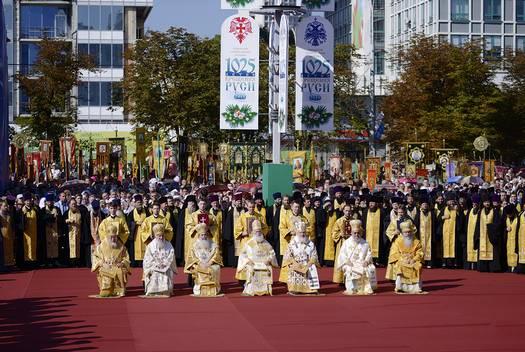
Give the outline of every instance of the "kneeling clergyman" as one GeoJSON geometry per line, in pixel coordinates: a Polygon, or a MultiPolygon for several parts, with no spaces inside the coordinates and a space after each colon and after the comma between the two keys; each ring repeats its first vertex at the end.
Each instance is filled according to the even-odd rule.
{"type": "Polygon", "coordinates": [[[118,238],[118,230],[116,226],[109,223],[107,237],[97,247],[93,255],[92,272],[96,272],[100,291],[99,297],[105,297],[124,296],[128,277],[131,273],[129,256],[126,248],[118,238]]]}
{"type": "Polygon", "coordinates": [[[344,293],[348,295],[363,295],[372,294],[373,290],[377,288],[376,269],[373,263],[372,251],[367,241],[362,238],[363,230],[362,224],[360,220],[350,220],[351,232],[351,237],[344,241],[340,250],[337,262],[339,266],[338,270],[344,271],[346,289],[344,293]]]}
{"type": "Polygon", "coordinates": [[[421,244],[419,240],[415,238],[416,228],[412,221],[405,221],[400,224],[401,236],[398,236],[392,245],[389,256],[389,263],[392,267],[393,273],[395,277],[395,292],[416,294],[423,293],[422,288],[421,273],[423,262],[423,253],[421,244]]]}
{"type": "Polygon", "coordinates": [[[307,224],[304,222],[297,222],[295,225],[295,234],[291,240],[284,256],[281,270],[287,270],[287,285],[289,294],[317,294],[320,288],[320,284],[317,269],[319,265],[315,244],[310,240],[307,234],[307,224]]]}
{"type": "Polygon", "coordinates": [[[163,224],[155,224],[152,229],[154,238],[146,247],[143,263],[143,269],[144,273],[143,277],[145,282],[145,296],[171,296],[173,292],[173,275],[177,273],[174,249],[171,243],[165,239],[165,228],[163,224]]]}
{"type": "Polygon", "coordinates": [[[193,296],[207,297],[211,297],[219,295],[221,289],[220,284],[220,269],[223,264],[221,258],[219,249],[216,243],[212,241],[208,226],[204,223],[199,223],[195,228],[197,239],[193,242],[188,254],[188,259],[185,268],[185,273],[191,274],[194,282],[193,291],[193,296]]]}
{"type": "Polygon", "coordinates": [[[246,279],[244,287],[243,295],[252,296],[272,295],[272,286],[273,282],[272,267],[278,267],[276,255],[274,250],[269,242],[265,238],[262,225],[259,220],[254,220],[252,224],[252,236],[244,245],[239,258],[237,274],[243,272],[246,279]]]}

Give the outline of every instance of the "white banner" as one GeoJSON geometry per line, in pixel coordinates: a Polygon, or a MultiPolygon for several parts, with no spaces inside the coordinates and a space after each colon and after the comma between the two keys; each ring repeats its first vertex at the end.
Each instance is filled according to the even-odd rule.
{"type": "Polygon", "coordinates": [[[279,121],[279,129],[280,133],[286,133],[288,125],[288,92],[289,88],[288,79],[289,44],[289,25],[288,16],[284,15],[281,18],[279,33],[279,121]]]}
{"type": "Polygon", "coordinates": [[[254,19],[236,14],[226,19],[221,27],[221,74],[220,129],[258,130],[259,92],[259,28],[254,19]]]}
{"type": "Polygon", "coordinates": [[[250,10],[259,9],[263,6],[264,2],[263,0],[221,0],[221,9],[226,10],[250,10]]]}
{"type": "Polygon", "coordinates": [[[360,57],[356,66],[355,73],[358,78],[358,87],[364,86],[365,82],[370,82],[371,78],[371,72],[373,60],[373,44],[372,31],[373,19],[372,0],[354,0],[352,3],[352,37],[351,41],[360,57]]]}
{"type": "Polygon", "coordinates": [[[317,12],[331,12],[335,10],[335,1],[337,0],[302,0],[302,4],[300,0],[297,2],[298,6],[302,6],[312,11],[317,12]]]}
{"type": "Polygon", "coordinates": [[[296,130],[307,130],[330,131],[334,130],[334,120],[333,116],[334,110],[334,32],[333,27],[329,21],[321,17],[314,16],[305,18],[298,24],[296,32],[297,43],[296,54],[296,115],[295,120],[296,130]]]}

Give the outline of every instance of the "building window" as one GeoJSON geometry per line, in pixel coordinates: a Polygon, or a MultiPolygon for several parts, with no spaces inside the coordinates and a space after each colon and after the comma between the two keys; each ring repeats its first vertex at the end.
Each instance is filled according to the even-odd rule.
{"type": "Polygon", "coordinates": [[[112,6],[112,29],[118,31],[124,30],[123,29],[123,7],[121,6],[112,6]]]}
{"type": "Polygon", "coordinates": [[[429,22],[433,22],[434,9],[433,0],[429,0],[428,4],[429,8],[429,22]]]}
{"type": "Polygon", "coordinates": [[[78,105],[84,107],[88,106],[95,107],[101,107],[115,106],[118,104],[120,89],[117,85],[117,82],[80,82],[78,89],[78,105]]]}
{"type": "Polygon", "coordinates": [[[29,104],[29,98],[28,96],[23,89],[20,89],[20,102],[19,104],[20,114],[25,115],[29,114],[30,113],[29,104]]]}
{"type": "Polygon", "coordinates": [[[89,55],[92,59],[96,66],[100,68],[123,68],[123,44],[78,44],[78,50],[79,54],[84,55],[89,55]]]}
{"type": "Polygon", "coordinates": [[[484,37],[485,45],[484,52],[484,56],[486,60],[497,60],[501,58],[501,53],[502,49],[501,42],[501,37],[499,36],[486,36],[484,37]]]}
{"type": "Polygon", "coordinates": [[[89,106],[89,88],[88,82],[82,82],[79,84],[78,91],[78,105],[81,106],[89,106]]]}
{"type": "Polygon", "coordinates": [[[21,38],[63,38],[67,36],[68,30],[68,9],[55,6],[31,5],[22,5],[21,7],[20,32],[21,38]]]}
{"type": "Polygon", "coordinates": [[[525,52],[525,37],[516,37],[516,50],[519,51],[525,52]]]}
{"type": "Polygon", "coordinates": [[[100,6],[100,30],[108,31],[112,30],[111,21],[111,6],[100,6]]]}
{"type": "Polygon", "coordinates": [[[454,21],[468,21],[469,19],[469,0],[451,0],[451,20],[454,21]]]}
{"type": "Polygon", "coordinates": [[[78,26],[79,30],[93,30],[110,31],[112,30],[119,31],[123,30],[123,6],[116,6],[80,5],[78,8],[78,26]]]}
{"type": "Polygon", "coordinates": [[[384,75],[385,73],[385,55],[384,51],[377,51],[375,53],[374,68],[375,74],[380,75],[384,75]]]}
{"type": "Polygon", "coordinates": [[[487,21],[501,21],[501,0],[484,0],[484,20],[487,21]]]}
{"type": "Polygon", "coordinates": [[[123,45],[121,44],[113,44],[112,47],[112,67],[115,68],[122,68],[123,66],[123,45]]]}
{"type": "Polygon", "coordinates": [[[525,22],[525,0],[516,0],[516,21],[521,22],[525,22]]]}
{"type": "Polygon", "coordinates": [[[455,46],[461,47],[465,45],[469,40],[469,36],[467,35],[451,35],[451,43],[455,46]]]}
{"type": "Polygon", "coordinates": [[[105,68],[111,68],[112,66],[112,52],[111,54],[112,49],[112,45],[110,44],[100,44],[100,66],[98,67],[105,68]]]}
{"type": "Polygon", "coordinates": [[[35,63],[37,61],[40,49],[39,45],[35,43],[23,42],[21,44],[21,56],[20,60],[21,64],[21,73],[25,75],[29,74],[32,70],[35,63]]]}
{"type": "Polygon", "coordinates": [[[78,30],[88,30],[89,28],[89,6],[78,6],[78,30]]]}

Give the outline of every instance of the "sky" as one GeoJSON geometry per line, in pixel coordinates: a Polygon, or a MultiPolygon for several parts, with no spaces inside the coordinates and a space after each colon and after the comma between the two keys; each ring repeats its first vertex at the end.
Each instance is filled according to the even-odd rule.
{"type": "Polygon", "coordinates": [[[220,9],[221,0],[154,0],[154,6],[145,24],[146,29],[164,31],[172,26],[186,28],[188,32],[194,33],[200,36],[212,37],[220,33],[220,26],[225,19],[235,12],[220,9]]]}

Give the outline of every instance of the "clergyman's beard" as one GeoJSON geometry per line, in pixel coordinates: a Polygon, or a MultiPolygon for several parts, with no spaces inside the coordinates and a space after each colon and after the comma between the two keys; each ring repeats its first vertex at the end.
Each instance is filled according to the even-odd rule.
{"type": "Polygon", "coordinates": [[[209,249],[211,248],[211,244],[210,240],[206,239],[199,239],[198,242],[197,241],[199,247],[205,249],[209,249]]]}
{"type": "Polygon", "coordinates": [[[298,236],[297,239],[298,242],[304,244],[306,244],[308,241],[308,237],[304,236],[298,236]]]}
{"type": "Polygon", "coordinates": [[[407,247],[411,247],[413,243],[413,237],[411,236],[406,236],[406,237],[404,235],[403,239],[403,242],[406,248],[407,247]]]}
{"type": "Polygon", "coordinates": [[[111,248],[115,249],[116,248],[118,247],[118,241],[110,241],[110,244],[111,248]]]}

